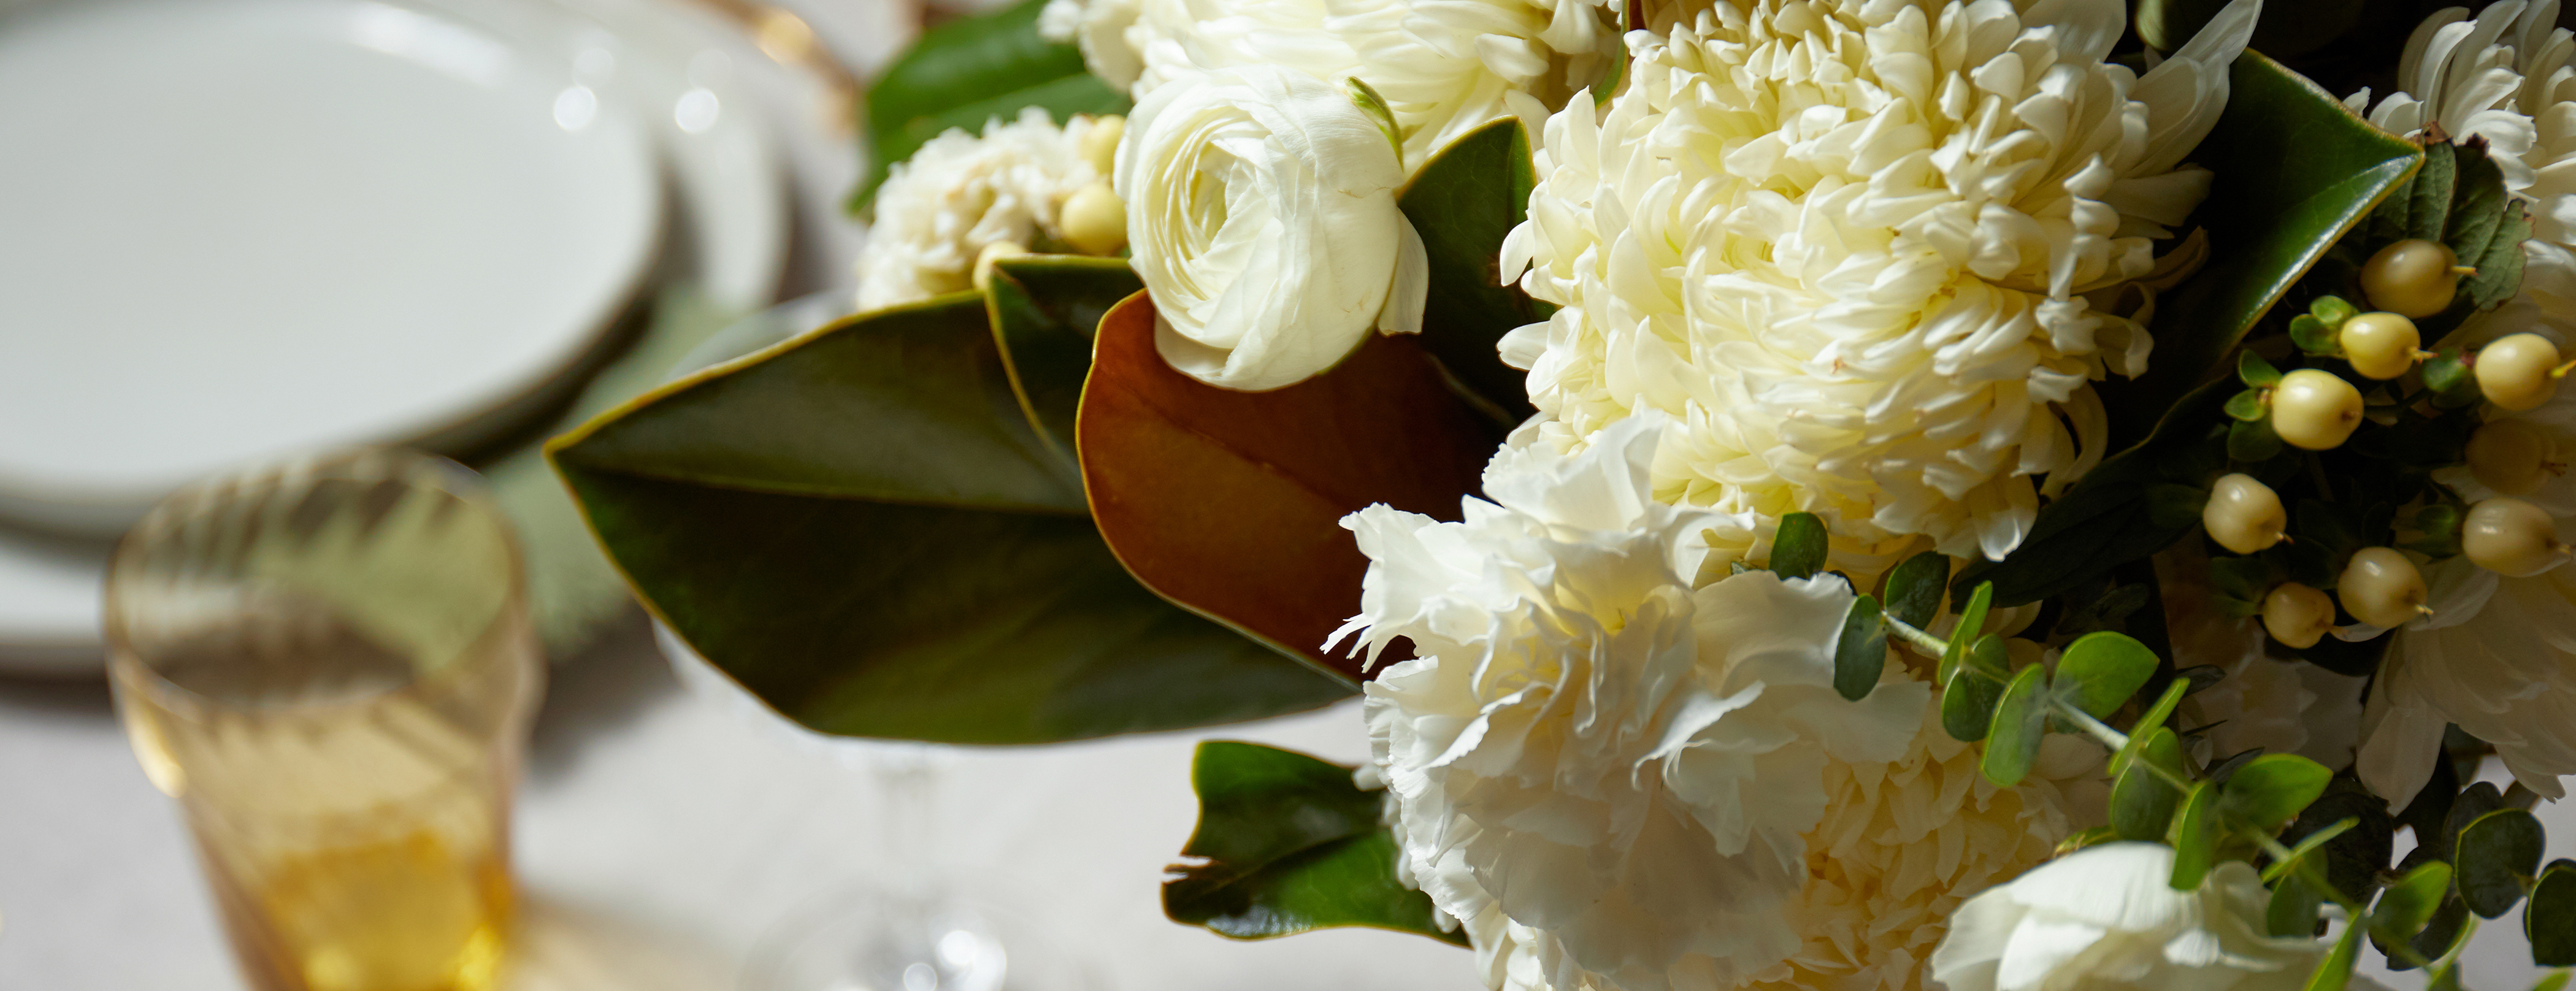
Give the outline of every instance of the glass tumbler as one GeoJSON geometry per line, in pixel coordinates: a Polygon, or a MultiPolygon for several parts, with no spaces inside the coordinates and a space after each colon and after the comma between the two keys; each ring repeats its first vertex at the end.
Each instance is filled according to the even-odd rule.
{"type": "Polygon", "coordinates": [[[508,810],[544,668],[527,614],[514,534],[474,474],[443,460],[397,450],[368,450],[267,466],[199,483],[158,504],[118,545],[107,580],[105,626],[117,703],[140,761],[155,786],[180,801],[238,961],[258,991],[479,991],[492,985],[504,955],[513,899],[508,867],[508,810]]]}

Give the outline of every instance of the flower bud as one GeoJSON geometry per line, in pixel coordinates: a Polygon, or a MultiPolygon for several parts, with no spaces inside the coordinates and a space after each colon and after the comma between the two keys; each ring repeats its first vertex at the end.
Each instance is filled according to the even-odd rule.
{"type": "Polygon", "coordinates": [[[2391,312],[2372,312],[2359,315],[2345,322],[2337,337],[2347,359],[2355,371],[2371,379],[2384,380],[2397,378],[2413,368],[2420,343],[2420,335],[2414,323],[2403,315],[2391,312]]]}
{"type": "Polygon", "coordinates": [[[2363,267],[2361,278],[2363,290],[2372,306],[2412,318],[2430,317],[2447,309],[2454,299],[2460,274],[2455,269],[2457,257],[2448,246],[2431,240],[2411,239],[2390,244],[2372,256],[2363,267]]]}
{"type": "Polygon", "coordinates": [[[2505,410],[2522,411],[2535,408],[2549,401],[2554,395],[2557,382],[2555,370],[2560,361],[2559,351],[2548,339],[2532,333],[2518,333],[2494,341],[2477,352],[2472,367],[2478,384],[2487,401],[2505,410]]]}
{"type": "Polygon", "coordinates": [[[2471,507],[2461,528],[2461,547],[2466,556],[2478,566],[2508,577],[2526,577],[2548,570],[2567,559],[2567,549],[2556,538],[2555,521],[2546,511],[2524,500],[2507,497],[2485,499],[2471,507]]]}
{"type": "Polygon", "coordinates": [[[2325,593],[2307,585],[2291,582],[2274,587],[2262,601],[2261,619],[2266,632],[2274,639],[2290,647],[2302,649],[2314,646],[2332,627],[2335,614],[2334,603],[2325,593]]]}
{"type": "Polygon", "coordinates": [[[2490,422],[2478,428],[2468,440],[2465,451],[2467,466],[2479,483],[2499,493],[2518,496],[2535,492],[2553,476],[2556,467],[2551,462],[2554,452],[2550,436],[2544,431],[2523,420],[2508,419],[2490,422]]]}
{"type": "Polygon", "coordinates": [[[1124,204],[1112,190],[1110,183],[1104,180],[1091,183],[1069,197],[1061,209],[1059,223],[1066,241],[1084,254],[1098,256],[1112,255],[1125,244],[1127,235],[1124,204]]]}
{"type": "Polygon", "coordinates": [[[1031,254],[1024,246],[1008,241],[989,243],[979,252],[972,271],[972,282],[977,291],[987,291],[994,264],[999,259],[1024,256],[1031,254]]]}
{"type": "Polygon", "coordinates": [[[2288,522],[2286,512],[2277,494],[2263,483],[2246,474],[2234,473],[2218,479],[2203,510],[2203,523],[2210,536],[2230,551],[2240,554],[2257,553],[2278,543],[2288,522]]]}
{"type": "Polygon", "coordinates": [[[2338,579],[2337,594],[2344,609],[2362,622],[2373,626],[2395,628],[2413,620],[2424,612],[2423,604],[2427,596],[2426,584],[2414,564],[2397,550],[2383,546],[2364,548],[2354,553],[2338,579]]]}
{"type": "Polygon", "coordinates": [[[2317,369],[2300,369],[2288,373],[2273,390],[2271,420],[2275,432],[2287,443],[2307,450],[2328,450],[2342,445],[2362,421],[2363,401],[2357,388],[2339,376],[2317,369]]]}
{"type": "Polygon", "coordinates": [[[1103,176],[1109,176],[1114,171],[1115,153],[1124,133],[1126,120],[1125,116],[1112,114],[1095,117],[1080,141],[1080,153],[1103,176]]]}

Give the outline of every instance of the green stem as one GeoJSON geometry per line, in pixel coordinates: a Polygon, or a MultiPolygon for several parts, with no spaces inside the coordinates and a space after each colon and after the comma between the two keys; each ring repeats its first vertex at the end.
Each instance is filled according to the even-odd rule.
{"type": "Polygon", "coordinates": [[[1882,618],[1887,627],[1901,639],[1936,656],[1943,654],[1949,649],[1949,642],[1910,625],[1891,615],[1882,614],[1882,618]]]}

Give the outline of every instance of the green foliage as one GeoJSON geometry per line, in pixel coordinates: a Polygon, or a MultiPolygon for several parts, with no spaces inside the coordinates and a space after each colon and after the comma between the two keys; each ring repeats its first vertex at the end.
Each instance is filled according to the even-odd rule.
{"type": "Polygon", "coordinates": [[[1162,891],[1168,917],[1239,939],[1265,938],[1336,926],[1363,926],[1417,933],[1464,946],[1463,934],[1440,930],[1429,896],[1401,884],[1395,876],[1397,845],[1381,820],[1383,794],[1357,789],[1350,768],[1284,750],[1247,743],[1213,741],[1199,744],[1191,777],[1200,802],[1200,820],[1182,853],[1204,862],[1179,866],[1162,891]]]}
{"type": "Polygon", "coordinates": [[[2128,743],[2109,761],[2109,770],[2115,776],[2124,772],[2129,762],[2137,756],[2175,710],[2179,703],[2190,691],[2190,684],[2184,679],[2177,678],[2170,681],[2157,700],[2127,731],[2128,743]]]}
{"type": "Polygon", "coordinates": [[[2426,329],[2426,340],[2438,340],[2440,332],[2457,326],[2468,314],[2504,303],[2520,286],[2524,257],[2520,244],[2531,236],[2532,223],[2526,208],[2507,192],[2501,171],[2489,155],[2483,139],[2473,138],[2462,144],[2436,143],[2423,147],[2423,166],[2373,213],[2353,253],[2365,259],[2368,251],[2405,239],[2434,240],[2451,247],[2460,264],[2477,270],[2462,280],[2452,309],[2418,323],[2426,329]]]}
{"type": "Polygon", "coordinates": [[[1858,701],[1866,697],[1877,684],[1883,672],[1887,655],[1887,630],[1877,598],[1867,595],[1857,597],[1847,612],[1838,638],[1835,656],[1834,687],[1847,700],[1858,701]]]}
{"type": "Polygon", "coordinates": [[[2499,918],[2522,900],[2527,886],[2535,882],[2543,851],[2544,833],[2541,822],[2529,811],[2508,808],[2487,813],[2470,822],[2456,837],[2453,857],[2459,894],[2469,909],[2484,918],[2499,918]]]}
{"type": "Polygon", "coordinates": [[[1514,424],[1535,412],[1526,399],[1525,373],[1502,363],[1496,346],[1502,335],[1519,326],[1544,320],[1554,308],[1503,282],[1498,266],[1504,236],[1524,219],[1528,197],[1535,180],[1528,134],[1515,118],[1490,123],[1436,152],[1399,195],[1397,203],[1422,238],[1429,263],[1429,278],[1421,341],[1450,373],[1514,424]]]}
{"type": "Polygon", "coordinates": [[[2222,820],[2219,809],[2218,786],[2214,781],[2203,780],[2196,783],[2184,798],[2181,809],[2173,824],[2169,841],[2176,851],[2173,871],[2169,883],[2173,889],[2184,891],[2196,890],[2216,863],[2222,820]]]}
{"type": "Polygon", "coordinates": [[[1993,598],[1992,584],[1978,584],[1970,595],[1938,664],[1936,679],[1946,684],[1963,661],[1968,647],[1981,631],[1993,598]]]}
{"type": "Polygon", "coordinates": [[[2251,350],[2240,351],[2236,375],[2245,385],[2258,389],[2267,389],[2278,386],[2284,375],[2265,358],[2251,350]]]}
{"type": "Polygon", "coordinates": [[[2083,635],[2065,648],[2057,664],[2052,691],[2096,718],[2107,717],[2128,701],[2156,672],[2159,662],[2154,652],[2131,636],[2105,631],[2083,635]]]}
{"type": "Polygon", "coordinates": [[[1954,738],[1966,742],[1985,740],[2006,686],[2003,682],[1962,664],[1944,684],[1941,702],[1942,723],[1946,732],[1954,738]]]}
{"type": "Polygon", "coordinates": [[[2117,771],[2109,801],[2109,813],[2113,830],[2124,840],[2159,843],[2166,837],[2183,796],[2155,773],[2157,767],[2178,776],[2183,773],[2183,758],[2178,736],[2169,728],[2159,727],[2131,738],[2135,752],[2128,765],[2117,771]]]}
{"type": "Polygon", "coordinates": [[[929,30],[869,87],[866,102],[870,168],[848,204],[854,211],[865,208],[894,165],[906,159],[932,138],[955,127],[978,134],[989,119],[1013,120],[1026,106],[1044,108],[1060,123],[1076,113],[1124,113],[1131,104],[1125,96],[1088,72],[1075,45],[1049,43],[1037,33],[1037,20],[1046,0],[1028,0],[990,15],[958,19],[929,30]]]}
{"type": "Polygon", "coordinates": [[[2268,833],[2283,825],[2323,794],[2332,777],[2332,772],[2314,761],[2295,754],[2265,754],[2252,758],[2228,775],[2222,792],[2221,807],[2228,816],[2268,833]]]}
{"type": "Polygon", "coordinates": [[[1769,569],[1785,579],[1796,579],[1812,577],[1823,570],[1829,555],[1828,537],[1825,526],[1819,517],[1812,513],[1793,512],[1784,515],[1776,531],[1768,565],[1769,569]]]}
{"type": "Polygon", "coordinates": [[[1950,558],[1936,551],[1925,551],[1908,558],[1891,570],[1886,580],[1883,595],[1886,614],[1917,629],[1927,629],[1939,617],[1950,568],[1950,558]]]}
{"type": "Polygon", "coordinates": [[[2225,414],[2232,419],[2251,423],[2269,418],[2269,409],[2263,389],[2247,389],[2230,396],[2224,408],[2225,414]]]}
{"type": "Polygon", "coordinates": [[[1981,773],[1991,782],[2002,787],[2014,786],[2026,775],[2042,743],[2049,709],[2044,667],[2034,664],[2019,671],[2006,687],[1996,707],[1980,764],[1981,773]]]}
{"type": "Polygon", "coordinates": [[[2252,421],[2239,421],[2231,424],[2227,432],[2226,449],[2229,460],[2241,462],[2259,462],[2268,460],[2281,452],[2284,444],[2270,423],[2268,415],[2263,419],[2252,421]]]}
{"type": "Polygon", "coordinates": [[[2266,906],[2265,922],[2268,935],[2279,937],[2314,937],[2319,919],[2318,912],[2323,900],[2323,895],[2296,873],[2282,878],[2274,887],[2266,906]]]}
{"type": "Polygon", "coordinates": [[[2552,862],[2540,872],[2524,913],[2524,927],[2535,965],[2549,967],[2576,966],[2576,860],[2560,859],[2552,862]]]}
{"type": "Polygon", "coordinates": [[[2408,941],[2431,921],[2450,887],[2452,872],[2448,864],[2435,861],[2418,865],[2389,884],[2369,913],[2367,924],[2373,938],[2384,946],[2394,945],[2408,941]]]}
{"type": "Polygon", "coordinates": [[[2340,892],[2357,894],[2375,887],[2378,874],[2389,866],[2392,852],[2394,823],[2383,802],[2348,774],[2337,777],[2329,786],[2327,792],[2303,810],[2281,837],[2305,849],[2316,837],[2332,835],[2323,843],[2319,854],[2325,880],[2340,892]],[[2355,824],[2343,832],[2329,834],[2329,830],[2347,820],[2355,824]]]}
{"type": "Polygon", "coordinates": [[[2303,987],[2303,991],[2343,991],[2347,986],[2357,961],[2363,926],[2354,925],[2346,928],[2327,956],[2312,973],[2303,987]]]}
{"type": "Polygon", "coordinates": [[[1093,336],[1103,314],[1143,285],[1124,261],[1074,256],[1030,256],[996,260],[985,295],[987,315],[1007,381],[1019,408],[1037,430],[1037,437],[1068,467],[1076,467],[1074,425],[1082,387],[1089,370],[1093,336]]]}

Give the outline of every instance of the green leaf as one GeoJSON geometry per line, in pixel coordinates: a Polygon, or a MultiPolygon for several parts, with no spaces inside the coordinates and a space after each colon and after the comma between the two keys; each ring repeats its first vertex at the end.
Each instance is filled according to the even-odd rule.
{"type": "Polygon", "coordinates": [[[2459,893],[2469,909],[2485,919],[2501,917],[2523,898],[2526,885],[2532,883],[2541,863],[2545,833],[2539,820],[2529,811],[2508,808],[2488,813],[2470,822],[2457,836],[2453,859],[2459,893]]]}
{"type": "Polygon", "coordinates": [[[1100,534],[1133,576],[1168,600],[1325,669],[1357,681],[1365,659],[1324,647],[1358,603],[1369,561],[1339,520],[1377,502],[1446,519],[1458,519],[1462,496],[1479,491],[1482,470],[1501,438],[1501,428],[1447,388],[1441,369],[1410,335],[1370,335],[1333,369],[1293,385],[1260,393],[1205,384],[1174,369],[1154,348],[1156,318],[1150,296],[1140,292],[1102,317],[1077,422],[1081,475],[1100,534]]]}
{"type": "MultiPolygon", "coordinates": [[[[2301,314],[2290,320],[2289,333],[2294,344],[2305,354],[2326,357],[2340,357],[2341,349],[2338,333],[2333,327],[2313,315],[2301,314]]],[[[2233,416],[2237,411],[2231,402],[2230,412],[2233,416]]],[[[2251,419],[2240,415],[2239,419],[2251,419]]]]}
{"type": "Polygon", "coordinates": [[[2492,812],[2507,808],[2500,791],[2492,782],[2472,782],[2453,798],[2443,816],[2439,833],[2426,842],[2419,832],[2419,842],[2429,856],[2448,862],[2455,860],[2457,836],[2476,820],[2492,812]]]}
{"type": "Polygon", "coordinates": [[[2107,717],[2136,693],[2155,674],[2160,662],[2154,652],[2134,638],[2120,633],[2105,631],[2086,634],[2067,646],[2059,659],[2052,690],[2095,718],[2107,717]]]}
{"type": "Polygon", "coordinates": [[[2107,769],[2114,776],[2121,774],[2143,747],[2145,739],[2159,729],[2175,710],[2181,700],[2190,693],[2191,687],[2187,679],[2176,678],[2169,681],[2166,688],[2156,701],[2128,730],[2129,743],[2112,756],[2107,769]]]}
{"type": "Polygon", "coordinates": [[[1769,561],[1769,569],[1785,579],[1809,578],[1823,570],[1828,559],[1829,549],[1826,527],[1819,517],[1812,513],[1794,512],[1784,515],[1777,529],[1769,561]]]}
{"type": "Polygon", "coordinates": [[[2126,388],[2103,390],[2117,432],[2143,436],[2152,419],[2206,378],[2246,334],[2336,242],[2417,168],[2423,156],[2411,143],[2383,132],[2347,109],[2335,96],[2262,54],[2249,51],[2231,66],[2231,97],[2216,126],[2190,157],[2213,172],[2211,192],[2194,216],[2210,237],[2211,255],[2200,272],[2160,298],[2151,329],[2158,349],[2149,371],[2126,388]]]}
{"type": "Polygon", "coordinates": [[[2223,410],[2227,416],[2238,421],[2252,422],[2268,419],[2269,409],[2264,390],[2248,388],[2230,397],[2223,410]]]}
{"type": "Polygon", "coordinates": [[[2234,422],[2229,428],[2227,438],[2227,454],[2230,460],[2241,462],[2259,462],[2268,460],[2280,452],[2283,444],[2275,429],[2271,426],[2268,416],[2263,420],[2234,422]]]}
{"type": "Polygon", "coordinates": [[[2159,483],[2147,487],[2147,520],[2159,530],[2186,530],[2201,523],[2210,493],[2207,489],[2199,486],[2171,483],[2159,483]]]}
{"type": "Polygon", "coordinates": [[[2376,883],[2377,876],[2389,866],[2393,845],[2394,822],[2382,800],[2366,791],[2351,774],[2340,775],[2319,799],[2309,805],[2280,837],[2303,848],[2318,836],[2332,835],[2322,846],[2322,864],[2325,880],[2337,890],[2355,896],[2366,894],[2376,883]],[[2352,828],[2337,835],[2326,832],[2333,826],[2347,820],[2355,822],[2352,828]]]}
{"type": "Polygon", "coordinates": [[[1860,595],[1848,610],[1838,639],[1835,658],[1834,687],[1847,700],[1858,701],[1866,697],[1876,685],[1884,669],[1887,655],[1887,631],[1881,617],[1881,608],[1874,596],[1860,595]]]}
{"type": "Polygon", "coordinates": [[[1038,34],[1037,21],[1046,0],[1028,0],[986,16],[963,18],[929,29],[868,88],[866,114],[871,163],[867,176],[853,194],[851,208],[863,208],[895,164],[909,158],[923,143],[954,127],[978,134],[989,119],[1014,120],[1025,106],[1045,109],[1060,123],[1076,113],[1125,113],[1131,101],[1087,70],[1076,45],[1050,43],[1038,34]]]}
{"type": "MultiPolygon", "coordinates": [[[[2473,400],[2483,398],[2477,395],[2472,372],[2459,347],[2437,349],[2433,357],[2425,360],[2418,368],[2426,387],[2443,398],[2467,397],[2473,400]]],[[[2454,408],[2468,403],[2444,403],[2454,408]]]]}
{"type": "MultiPolygon", "coordinates": [[[[1993,587],[1989,584],[1978,584],[1969,596],[1967,604],[1950,636],[1947,647],[1938,665],[1936,679],[1947,683],[1964,658],[1971,643],[1977,639],[1989,611],[1993,596],[1993,587]]],[[[1981,729],[1977,738],[1982,738],[1983,734],[1981,729]]]]}
{"type": "Polygon", "coordinates": [[[2281,753],[2257,756],[2236,769],[2226,780],[2221,805],[2224,812],[2232,819],[2268,832],[2278,829],[2323,794],[2334,773],[2311,759],[2294,754],[2281,753]]]}
{"type": "Polygon", "coordinates": [[[985,296],[988,317],[1012,394],[1042,442],[1068,466],[1075,465],[1075,417],[1090,362],[1094,333],[1101,317],[1117,303],[1141,289],[1141,281],[1123,260],[1064,255],[1036,255],[996,260],[985,296]]]}
{"type": "Polygon", "coordinates": [[[1504,119],[1473,131],[1432,155],[1398,197],[1398,204],[1422,239],[1430,268],[1421,342],[1447,370],[1514,424],[1534,413],[1526,395],[1525,372],[1502,363],[1498,350],[1500,336],[1517,327],[1545,320],[1554,308],[1503,282],[1499,265],[1503,238],[1525,218],[1527,201],[1535,180],[1528,134],[1516,119],[1504,119]]]}
{"type": "Polygon", "coordinates": [[[2215,864],[2220,828],[2218,787],[2214,781],[2204,780],[2195,784],[2183,801],[2181,811],[2174,821],[2170,841],[2176,852],[2170,887],[2179,891],[2195,891],[2215,864]]]}
{"type": "Polygon", "coordinates": [[[2287,857],[2268,866],[2261,873],[2261,879],[2268,882],[2295,871],[2308,858],[2318,855],[2317,851],[2326,844],[2358,827],[2362,819],[2356,816],[2348,816],[2307,834],[2290,847],[2287,857]]]}
{"type": "Polygon", "coordinates": [[[1955,739],[1965,742],[1975,742],[1985,739],[2006,686],[2003,682],[1988,677],[1963,665],[1945,682],[1941,702],[1941,715],[1945,731],[1955,739]]]}
{"type": "Polygon", "coordinates": [[[1980,765],[1981,773],[1998,787],[2012,787],[2025,776],[2043,741],[2048,705],[2044,684],[2045,672],[2041,665],[2034,664],[2021,670],[2006,687],[1997,705],[1980,765]]]}
{"type": "Polygon", "coordinates": [[[2322,959],[2303,987],[2303,991],[2342,991],[2346,988],[2358,959],[2359,946],[2364,927],[2360,925],[2351,925],[2342,933],[2327,956],[2322,959]]]}
{"type": "Polygon", "coordinates": [[[2361,312],[2358,307],[2338,296],[2328,294],[2316,297],[2311,303],[2308,315],[2323,324],[2325,329],[2330,332],[2339,331],[2342,325],[2361,312]]]}
{"type": "Polygon", "coordinates": [[[2239,352],[2237,376],[2245,384],[2256,389],[2267,389],[2278,385],[2284,375],[2262,356],[2250,350],[2239,352]]]}
{"type": "Polygon", "coordinates": [[[2267,902],[2265,919],[2267,933],[2272,936],[2314,938],[2319,912],[2323,896],[2295,872],[2280,879],[2267,902]]]}
{"type": "Polygon", "coordinates": [[[2430,340],[2459,323],[2468,314],[2500,304],[2520,286],[2523,258],[2520,244],[2531,235],[2531,223],[2527,210],[2505,190],[2501,169],[2494,164],[2482,139],[2472,138],[2463,144],[2434,143],[2423,148],[2424,166],[2399,195],[2382,205],[2362,232],[2356,254],[2361,256],[2402,239],[2434,240],[2450,246],[2461,265],[2476,268],[2476,273],[2461,280],[2453,307],[2427,320],[2430,340]]]}
{"type": "Polygon", "coordinates": [[[1998,683],[2009,681],[2014,675],[2008,649],[2004,637],[1998,634],[1983,634],[1969,648],[1964,666],[1982,673],[1998,683]]]}
{"type": "Polygon", "coordinates": [[[960,743],[1039,743],[1215,724],[1314,708],[1351,694],[1336,681],[1162,602],[1124,573],[1089,521],[1073,471],[1048,451],[1014,400],[979,297],[961,294],[852,318],[757,355],[679,380],[552,443],[548,452],[605,548],[651,610],[697,651],[777,711],[818,732],[960,743]]]}
{"type": "Polygon", "coordinates": [[[2576,978],[2576,971],[2562,970],[2543,976],[2529,991],[2564,991],[2572,978],[2576,978]]]}
{"type": "Polygon", "coordinates": [[[1200,821],[1182,853],[1204,862],[1179,866],[1162,891],[1168,917],[1239,939],[1259,939],[1339,926],[1363,926],[1411,932],[1465,946],[1464,934],[1442,930],[1427,894],[1402,886],[1395,874],[1398,851],[1390,831],[1381,823],[1383,793],[1362,791],[1353,784],[1351,769],[1292,752],[1248,743],[1212,741],[1199,744],[1191,776],[1200,801],[1200,821]]]}
{"type": "Polygon", "coordinates": [[[2412,939],[2433,917],[2449,889],[2452,875],[2450,865],[2437,861],[2421,863],[2389,885],[2369,912],[2368,926],[2374,939],[2385,945],[2398,944],[2412,939]]]}
{"type": "Polygon", "coordinates": [[[1939,616],[1950,568],[1950,558],[1936,551],[1924,551],[1902,561],[1888,574],[1883,592],[1886,613],[1919,630],[1927,630],[1939,616]]]}
{"type": "Polygon", "coordinates": [[[2111,825],[2122,839],[2144,842],[2161,842],[2167,835],[2182,795],[2153,771],[2151,765],[2178,775],[2182,769],[2182,754],[2178,737],[2170,728],[2158,727],[2142,736],[2132,735],[2132,745],[2137,748],[2135,758],[2117,773],[2108,803],[2111,825]]]}
{"type": "Polygon", "coordinates": [[[2524,927],[2535,965],[2547,967],[2576,966],[2576,860],[2558,859],[2541,871],[2524,913],[2524,927]]]}

